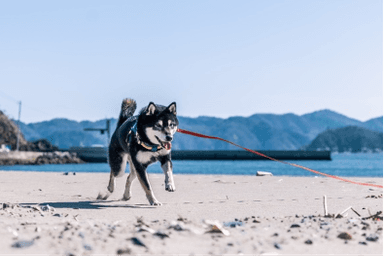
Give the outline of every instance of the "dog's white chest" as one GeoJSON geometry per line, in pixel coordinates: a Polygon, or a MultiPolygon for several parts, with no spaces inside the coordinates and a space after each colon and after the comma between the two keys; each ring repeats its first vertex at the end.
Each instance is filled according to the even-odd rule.
{"type": "Polygon", "coordinates": [[[138,151],[137,155],[136,156],[137,161],[144,164],[149,163],[156,161],[159,156],[163,156],[169,154],[170,151],[169,151],[165,149],[162,149],[156,152],[144,151],[138,151]]]}

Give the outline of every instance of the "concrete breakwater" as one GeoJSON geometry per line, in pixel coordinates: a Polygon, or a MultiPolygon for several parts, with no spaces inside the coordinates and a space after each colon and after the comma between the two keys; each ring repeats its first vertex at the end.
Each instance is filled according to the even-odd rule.
{"type": "Polygon", "coordinates": [[[76,153],[64,152],[59,151],[49,152],[44,152],[22,151],[12,151],[8,152],[0,152],[0,165],[28,165],[51,164],[57,164],[80,163],[84,163],[81,159],[77,157],[76,153]]]}
{"type": "MultiPolygon", "coordinates": [[[[172,150],[172,159],[175,160],[269,160],[265,158],[246,151],[240,150],[172,150]]],[[[281,160],[331,160],[331,151],[258,151],[261,153],[270,157],[281,160]]],[[[75,152],[79,158],[86,162],[107,162],[107,148],[103,147],[71,147],[68,152],[75,152]]]]}
{"type": "Polygon", "coordinates": [[[12,151],[8,152],[0,152],[0,160],[20,160],[27,161],[36,159],[44,154],[43,152],[38,152],[20,151],[12,151]]]}

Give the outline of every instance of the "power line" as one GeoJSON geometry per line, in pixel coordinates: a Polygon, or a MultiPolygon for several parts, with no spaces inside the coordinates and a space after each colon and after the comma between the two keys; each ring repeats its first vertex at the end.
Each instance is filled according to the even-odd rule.
{"type": "Polygon", "coordinates": [[[0,96],[2,96],[4,98],[16,103],[19,103],[19,101],[12,97],[2,91],[0,91],[0,96]]]}
{"type": "Polygon", "coordinates": [[[19,101],[19,105],[18,120],[17,125],[18,129],[17,138],[17,142],[16,151],[19,151],[19,145],[20,129],[21,131],[20,125],[21,109],[21,105],[22,103],[23,102],[19,101]]]}
{"type": "MultiPolygon", "coordinates": [[[[15,103],[18,104],[20,103],[20,101],[3,92],[4,91],[0,91],[0,96],[3,97],[3,98],[15,103]]],[[[33,111],[42,113],[46,115],[50,115],[50,114],[42,110],[37,109],[33,107],[28,106],[28,110],[32,110],[33,111]]],[[[25,103],[24,104],[25,106],[25,103]]]]}

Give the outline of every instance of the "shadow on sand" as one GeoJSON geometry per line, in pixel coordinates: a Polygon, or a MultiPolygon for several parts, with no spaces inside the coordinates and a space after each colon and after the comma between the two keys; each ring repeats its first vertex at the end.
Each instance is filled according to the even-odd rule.
{"type": "Polygon", "coordinates": [[[55,208],[83,209],[94,209],[117,208],[156,208],[155,206],[151,206],[147,204],[120,204],[118,203],[123,203],[123,201],[115,201],[109,200],[111,201],[99,200],[95,200],[93,201],[89,201],[67,202],[54,202],[32,203],[21,203],[18,205],[25,207],[33,205],[38,205],[39,207],[48,206],[55,208]],[[112,205],[111,203],[117,203],[112,205]]]}

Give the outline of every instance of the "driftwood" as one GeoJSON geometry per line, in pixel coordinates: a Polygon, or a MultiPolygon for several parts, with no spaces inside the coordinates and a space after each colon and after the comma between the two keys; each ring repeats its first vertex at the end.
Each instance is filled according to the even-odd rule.
{"type": "Polygon", "coordinates": [[[323,201],[324,215],[326,218],[328,215],[327,202],[327,198],[325,194],[323,197],[323,201]]]}
{"type": "Polygon", "coordinates": [[[335,215],[336,218],[340,218],[345,217],[349,214],[348,213],[345,215],[344,215],[348,210],[352,208],[352,206],[349,207],[343,211],[335,215]]]}
{"type": "Polygon", "coordinates": [[[354,213],[360,217],[362,216],[355,210],[351,207],[351,209],[354,213]]]}
{"type": "Polygon", "coordinates": [[[381,213],[382,215],[382,211],[378,211],[376,214],[368,216],[369,217],[363,217],[362,220],[372,219],[375,220],[383,220],[383,215],[380,216],[381,213]]]}

